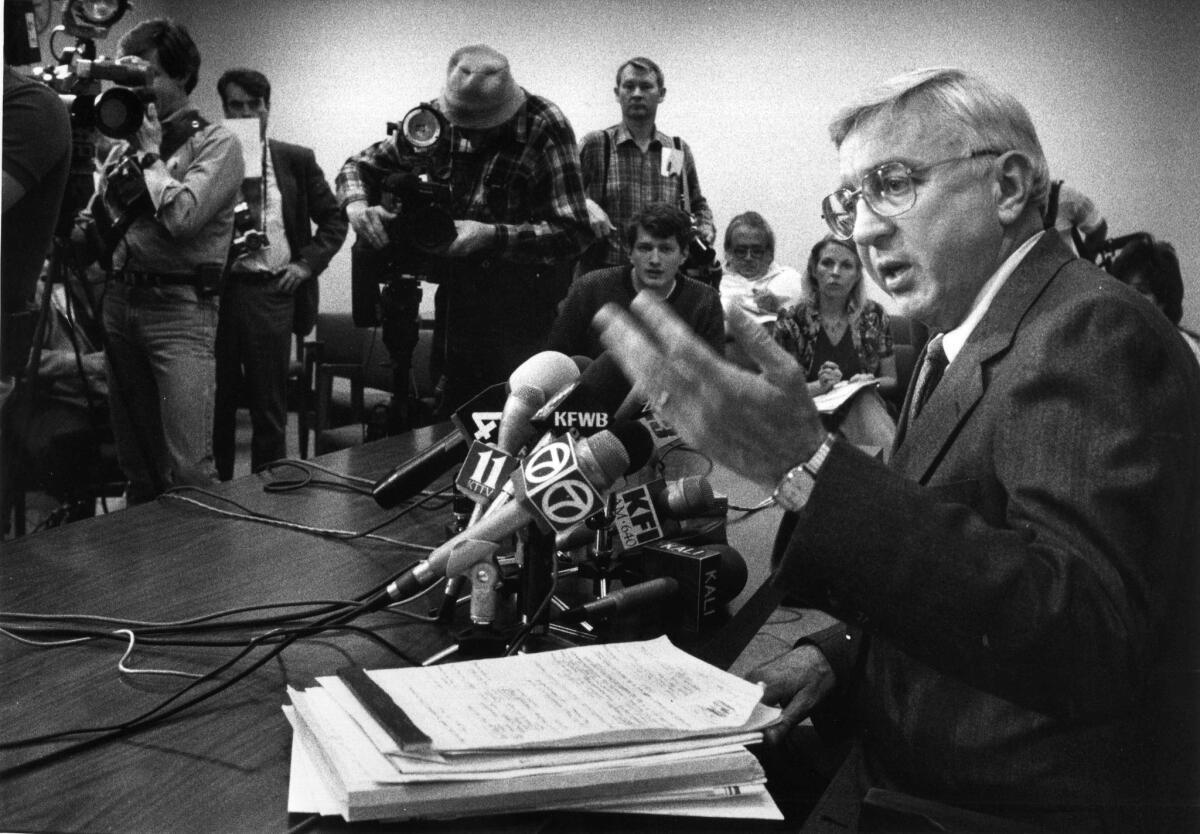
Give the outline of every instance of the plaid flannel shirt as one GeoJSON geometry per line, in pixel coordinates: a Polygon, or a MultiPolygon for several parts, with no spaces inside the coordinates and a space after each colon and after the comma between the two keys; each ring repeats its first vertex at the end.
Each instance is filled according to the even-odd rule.
{"type": "Polygon", "coordinates": [[[661,167],[664,148],[669,152],[673,147],[673,139],[660,131],[656,131],[647,151],[643,154],[623,123],[586,134],[579,149],[586,194],[605,210],[616,229],[608,238],[604,262],[610,266],[629,262],[625,233],[628,224],[650,202],[665,202],[691,212],[698,225],[716,238],[712,212],[700,189],[694,158],[687,143],[679,140],[684,157],[683,168],[690,206],[683,205],[683,180],[679,175],[663,176],[661,167]],[[612,153],[607,165],[605,158],[605,133],[612,153]]]}
{"type": "MultiPolygon", "coordinates": [[[[555,104],[539,96],[528,94],[526,103],[508,123],[473,140],[451,125],[452,164],[451,187],[455,217],[492,224],[497,228],[493,252],[502,260],[526,264],[553,263],[575,258],[592,242],[574,133],[566,117],[555,104]]],[[[384,176],[400,169],[403,160],[394,134],[346,160],[334,182],[341,207],[359,199],[377,205],[384,176]]]]}

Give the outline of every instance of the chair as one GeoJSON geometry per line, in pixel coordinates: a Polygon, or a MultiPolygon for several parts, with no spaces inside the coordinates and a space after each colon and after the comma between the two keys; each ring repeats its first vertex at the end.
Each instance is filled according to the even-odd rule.
{"type": "MultiPolygon", "coordinates": [[[[355,326],[350,314],[323,314],[318,315],[315,339],[305,343],[304,373],[306,402],[299,412],[300,441],[299,450],[302,458],[308,457],[310,432],[314,454],[321,454],[362,443],[367,437],[367,424],[375,414],[387,408],[395,389],[390,355],[383,343],[379,328],[360,328],[355,326]]],[[[409,389],[404,395],[427,405],[432,403],[433,387],[428,378],[428,358],[432,340],[432,322],[422,322],[418,344],[414,352],[409,389]]]]}
{"type": "Polygon", "coordinates": [[[34,502],[40,521],[38,527],[50,527],[92,516],[98,500],[123,497],[128,485],[119,466],[106,408],[102,407],[90,419],[84,406],[65,406],[42,398],[31,404],[20,400],[7,402],[0,437],[0,528],[4,537],[25,535],[27,531],[28,495],[41,492],[43,498],[34,502]]]}

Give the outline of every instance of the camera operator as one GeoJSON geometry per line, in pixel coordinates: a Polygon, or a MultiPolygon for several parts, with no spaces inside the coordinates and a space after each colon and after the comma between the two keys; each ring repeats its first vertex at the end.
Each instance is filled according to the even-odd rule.
{"type": "Polygon", "coordinates": [[[586,134],[581,143],[580,154],[592,231],[598,239],[584,255],[579,267],[579,273],[630,263],[630,253],[622,231],[650,202],[668,202],[691,214],[693,226],[685,272],[716,287],[720,277],[711,246],[716,235],[712,212],[702,193],[691,148],[681,138],[668,136],[656,128],[657,110],[666,93],[664,75],[658,64],[646,57],[635,57],[622,64],[617,71],[614,94],[621,109],[621,123],[586,134]]]}
{"type": "MultiPolygon", "coordinates": [[[[490,385],[505,380],[516,367],[541,348],[569,283],[571,266],[590,238],[574,133],[564,114],[549,100],[526,92],[514,82],[506,57],[486,45],[460,47],[451,57],[442,96],[430,105],[448,122],[450,211],[457,236],[430,259],[428,279],[437,283],[437,316],[445,331],[434,357],[444,347],[445,390],[440,409],[444,415],[490,385]]],[[[411,171],[397,132],[347,160],[336,180],[337,195],[356,234],[377,250],[396,242],[396,221],[405,219],[403,204],[397,214],[378,204],[383,180],[389,174],[411,171]]],[[[389,338],[385,309],[384,335],[398,375],[407,373],[411,353],[398,355],[389,338]]]]}
{"type": "Polygon", "coordinates": [[[120,61],[153,69],[150,87],[138,91],[152,100],[134,137],[113,147],[100,182],[92,213],[114,217],[117,238],[111,252],[112,273],[103,308],[113,429],[120,463],[130,483],[128,502],[141,503],[174,485],[211,483],[216,480],[212,449],[212,428],[215,385],[215,344],[219,291],[233,229],[233,216],[244,171],[240,144],[227,128],[204,121],[188,99],[196,85],[201,55],[186,29],[169,19],[154,19],[135,26],[119,42],[120,61]]]}
{"type": "Polygon", "coordinates": [[[5,5],[6,32],[3,107],[3,228],[0,252],[2,275],[0,298],[2,345],[0,349],[0,385],[6,395],[15,376],[19,375],[28,356],[37,312],[32,305],[35,287],[52,239],[70,169],[71,151],[71,128],[67,110],[57,95],[48,87],[17,72],[11,65],[27,57],[37,61],[35,49],[30,56],[13,55],[23,43],[12,36],[25,30],[16,6],[5,5]],[[15,27],[10,29],[10,15],[15,15],[15,27]]]}
{"type": "Polygon", "coordinates": [[[347,232],[346,222],[312,149],[267,138],[271,88],[262,72],[240,68],[224,72],[217,85],[226,118],[258,118],[264,144],[261,176],[247,177],[241,193],[253,218],[250,230],[236,229],[230,271],[221,302],[217,339],[217,387],[213,445],[218,474],[223,481],[233,477],[236,411],[243,382],[252,422],[251,467],[254,472],[271,461],[286,457],[287,381],[293,332],[302,336],[313,330],[318,302],[318,276],[341,247],[347,232]]]}

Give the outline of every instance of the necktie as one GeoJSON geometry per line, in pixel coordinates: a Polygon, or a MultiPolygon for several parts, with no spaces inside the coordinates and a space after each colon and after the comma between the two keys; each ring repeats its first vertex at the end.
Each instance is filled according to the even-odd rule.
{"type": "Polygon", "coordinates": [[[910,409],[909,422],[915,420],[942,377],[949,360],[942,345],[943,335],[939,333],[932,337],[927,346],[924,361],[919,373],[912,403],[910,409]]]}

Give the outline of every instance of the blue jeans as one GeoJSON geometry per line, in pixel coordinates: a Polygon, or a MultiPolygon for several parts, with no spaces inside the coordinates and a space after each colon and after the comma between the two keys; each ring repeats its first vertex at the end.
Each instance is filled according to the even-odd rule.
{"type": "Polygon", "coordinates": [[[236,414],[240,399],[239,394],[244,392],[252,423],[251,468],[255,472],[267,463],[286,457],[287,381],[291,354],[294,295],[277,290],[278,280],[239,279],[234,272],[226,283],[221,302],[216,345],[216,373],[217,385],[213,447],[218,474],[223,481],[233,478],[235,450],[236,414]]]}
{"type": "Polygon", "coordinates": [[[106,334],[111,416],[118,460],[130,484],[128,502],[141,503],[176,485],[209,485],[217,480],[212,451],[212,433],[215,386],[214,348],[219,300],[214,296],[199,297],[194,287],[185,284],[160,287],[134,287],[112,282],[104,295],[103,318],[106,334]]]}

